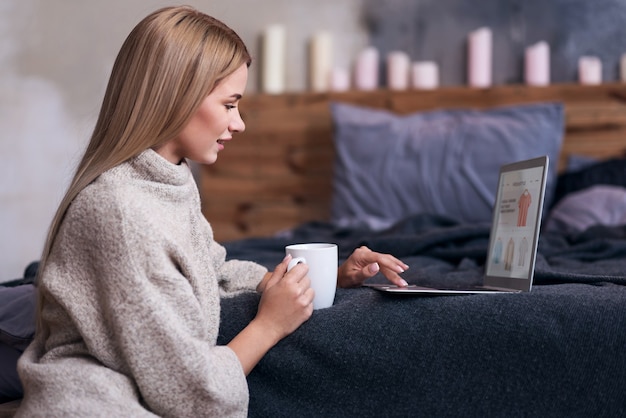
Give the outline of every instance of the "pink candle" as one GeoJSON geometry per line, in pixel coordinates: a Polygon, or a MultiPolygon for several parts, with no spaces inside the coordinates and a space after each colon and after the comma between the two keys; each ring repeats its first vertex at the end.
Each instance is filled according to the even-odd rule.
{"type": "Polygon", "coordinates": [[[526,84],[534,86],[547,86],[550,82],[550,56],[549,45],[543,41],[528,47],[525,52],[525,78],[526,84]]]}
{"type": "Polygon", "coordinates": [[[359,54],[356,61],[355,70],[355,87],[360,90],[373,90],[377,88],[379,75],[378,76],[379,55],[378,50],[373,47],[368,47],[359,54]]]}
{"type": "Polygon", "coordinates": [[[468,82],[471,87],[484,88],[490,87],[492,83],[492,31],[488,28],[484,27],[474,31],[469,34],[468,45],[468,82]]]}
{"type": "Polygon", "coordinates": [[[409,76],[410,58],[405,52],[399,51],[393,51],[388,54],[387,59],[387,84],[390,89],[395,90],[407,90],[409,83],[409,76]]]}
{"type": "Polygon", "coordinates": [[[438,87],[439,83],[439,73],[437,64],[435,62],[427,61],[413,63],[412,70],[412,86],[416,89],[434,89],[438,87]]]}
{"type": "Polygon", "coordinates": [[[340,92],[349,90],[350,86],[350,78],[349,71],[343,68],[334,68],[331,73],[330,87],[331,91],[340,92]]]}
{"type": "Polygon", "coordinates": [[[596,85],[602,83],[602,63],[598,57],[590,56],[583,56],[579,58],[579,80],[581,84],[590,85],[596,85]]]}

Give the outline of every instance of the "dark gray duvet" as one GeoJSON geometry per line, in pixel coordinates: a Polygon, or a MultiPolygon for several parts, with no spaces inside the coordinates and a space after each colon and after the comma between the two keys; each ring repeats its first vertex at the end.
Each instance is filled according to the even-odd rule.
{"type": "MultiPolygon", "coordinates": [[[[310,320],[272,349],[248,377],[250,393],[250,417],[515,416],[626,416],[626,227],[594,227],[578,235],[542,234],[536,264],[535,285],[530,293],[520,294],[430,297],[384,295],[368,288],[338,289],[333,307],[315,312],[310,320]]],[[[286,243],[329,240],[340,245],[340,258],[345,258],[357,245],[368,245],[371,249],[396,254],[412,267],[405,275],[409,282],[460,284],[480,282],[487,250],[489,225],[462,225],[441,217],[414,216],[386,231],[343,230],[321,223],[306,224],[281,237],[242,240],[226,244],[231,258],[253,259],[272,268],[283,258],[286,243]]],[[[220,343],[227,342],[255,316],[258,295],[247,294],[223,301],[220,343]]]]}

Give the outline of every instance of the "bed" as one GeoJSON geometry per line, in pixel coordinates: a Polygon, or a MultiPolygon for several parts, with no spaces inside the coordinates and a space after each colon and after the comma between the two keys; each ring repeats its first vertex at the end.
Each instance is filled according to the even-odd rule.
{"type": "MultiPolygon", "coordinates": [[[[478,416],[620,416],[626,415],[626,188],[626,128],[625,85],[616,84],[597,86],[559,85],[543,88],[504,86],[486,90],[450,88],[424,92],[385,91],[247,97],[240,105],[248,129],[228,145],[219,162],[200,171],[203,208],[219,240],[226,243],[230,257],[252,259],[271,268],[283,257],[285,245],[297,242],[336,242],[342,259],[360,245],[399,256],[412,267],[404,276],[410,283],[459,285],[481,282],[486,257],[492,201],[480,194],[495,185],[497,167],[502,163],[547,153],[552,163],[533,289],[525,294],[448,297],[394,297],[366,288],[338,290],[333,307],[316,311],[308,322],[272,350],[249,376],[251,417],[478,416]]],[[[253,318],[258,297],[248,294],[223,301],[221,342],[226,343],[253,318]]]]}
{"type": "MultiPolygon", "coordinates": [[[[228,143],[217,164],[196,168],[204,213],[211,223],[217,240],[224,243],[231,258],[251,259],[272,268],[283,258],[285,246],[296,242],[336,242],[343,260],[359,245],[396,255],[411,266],[404,276],[410,283],[462,285],[480,283],[484,269],[497,168],[501,163],[548,154],[552,161],[532,292],[522,294],[439,297],[388,296],[369,288],[338,289],[333,307],[315,311],[310,320],[272,349],[249,375],[250,417],[508,416],[626,416],[626,159],[626,85],[607,84],[598,86],[558,85],[547,87],[503,86],[485,90],[457,87],[417,92],[379,91],[320,94],[253,95],[242,100],[241,109],[248,128],[228,143]]],[[[255,315],[259,295],[247,293],[223,300],[219,343],[229,342],[255,315]]]]}

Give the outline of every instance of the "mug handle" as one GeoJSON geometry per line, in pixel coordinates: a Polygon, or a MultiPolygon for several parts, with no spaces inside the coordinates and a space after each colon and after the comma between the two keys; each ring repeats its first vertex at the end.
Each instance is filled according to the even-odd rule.
{"type": "Polygon", "coordinates": [[[302,263],[306,264],[306,262],[305,258],[301,257],[296,257],[291,260],[288,265],[287,271],[289,271],[295,266],[298,264],[302,263]]]}

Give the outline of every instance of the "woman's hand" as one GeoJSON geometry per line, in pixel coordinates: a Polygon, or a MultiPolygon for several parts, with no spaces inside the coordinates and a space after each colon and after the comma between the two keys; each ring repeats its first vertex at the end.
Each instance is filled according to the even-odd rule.
{"type": "Polygon", "coordinates": [[[308,276],[308,266],[303,263],[295,265],[288,273],[287,268],[292,256],[288,255],[274,270],[262,287],[262,294],[257,314],[256,321],[264,324],[280,339],[291,333],[312,315],[314,291],[310,286],[310,280],[308,276]]]}
{"type": "Polygon", "coordinates": [[[305,264],[298,264],[287,273],[287,268],[292,256],[288,255],[276,268],[273,272],[267,274],[259,285],[258,290],[263,291],[256,316],[247,327],[242,330],[228,345],[235,353],[241,363],[244,373],[247,375],[268,351],[283,338],[294,331],[312,315],[314,291],[310,286],[310,280],[307,274],[309,267],[305,264]]]}
{"type": "Polygon", "coordinates": [[[366,279],[375,275],[380,271],[389,281],[399,286],[407,286],[407,282],[398,275],[406,270],[410,267],[391,255],[374,252],[365,246],[361,246],[355,250],[345,262],[339,267],[337,283],[339,287],[345,288],[361,286],[366,279]]]}

